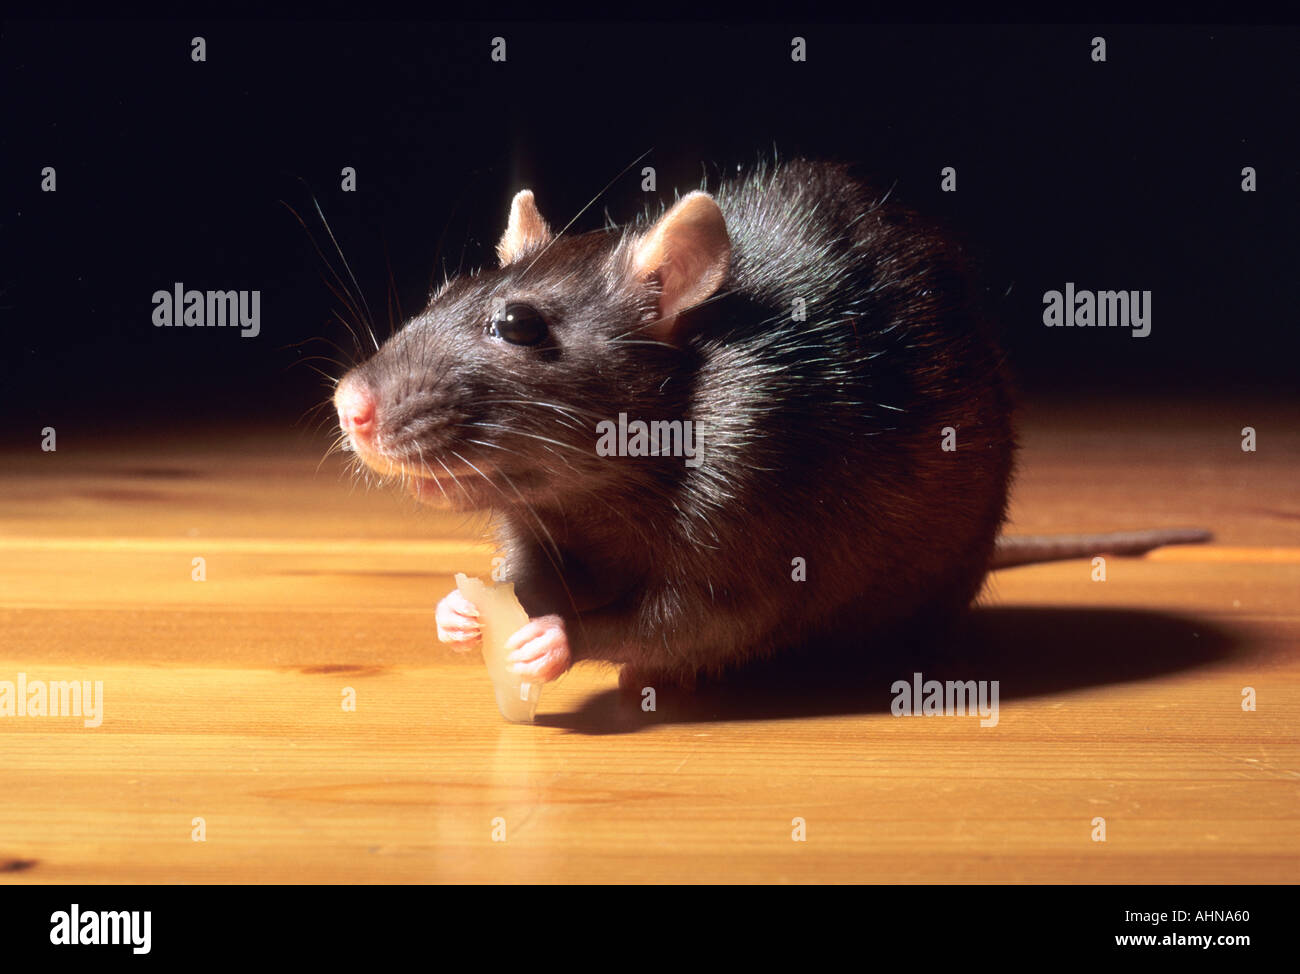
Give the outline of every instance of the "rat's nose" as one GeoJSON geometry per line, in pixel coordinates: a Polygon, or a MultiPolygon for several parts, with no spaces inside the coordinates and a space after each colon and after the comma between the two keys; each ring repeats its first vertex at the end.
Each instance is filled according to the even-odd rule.
{"type": "Polygon", "coordinates": [[[374,397],[364,382],[348,376],[339,385],[335,394],[334,401],[338,412],[340,425],[345,432],[359,437],[368,438],[373,431],[375,412],[374,397]]]}

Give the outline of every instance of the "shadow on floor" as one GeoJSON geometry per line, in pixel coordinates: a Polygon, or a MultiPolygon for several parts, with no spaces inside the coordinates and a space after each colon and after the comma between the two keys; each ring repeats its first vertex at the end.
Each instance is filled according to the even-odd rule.
{"type": "Polygon", "coordinates": [[[641,694],[610,690],[589,697],[579,709],[568,713],[539,715],[538,723],[588,735],[631,733],[655,724],[784,719],[864,713],[889,713],[893,697],[891,686],[919,671],[925,680],[999,680],[1000,705],[1025,697],[1158,677],[1242,655],[1245,651],[1235,637],[1204,622],[1170,614],[1139,610],[1033,607],[994,607],[977,609],[949,637],[924,644],[820,663],[793,656],[749,668],[723,681],[703,683],[692,690],[656,686],[656,712],[641,711],[641,694]]]}

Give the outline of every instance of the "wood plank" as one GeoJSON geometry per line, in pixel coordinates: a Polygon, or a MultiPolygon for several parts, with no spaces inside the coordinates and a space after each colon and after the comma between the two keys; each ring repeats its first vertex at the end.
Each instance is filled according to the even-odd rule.
{"type": "Polygon", "coordinates": [[[1294,407],[1244,402],[1232,407],[1136,402],[1030,408],[1012,515],[1014,532],[1207,525],[1217,541],[1109,563],[1102,583],[1084,560],[1009,570],[994,576],[968,631],[932,664],[932,674],[1000,681],[998,726],[981,728],[978,718],[895,718],[889,684],[913,669],[887,652],[858,685],[744,685],[689,697],[664,692],[653,715],[617,693],[613,669],[583,665],[543,691],[537,726],[509,726],[498,717],[482,664],[437,644],[432,611],[457,570],[483,574],[491,562],[480,519],[434,514],[393,492],[354,485],[338,457],[321,462],[326,438],[271,430],[141,441],[61,437],[57,455],[10,447],[0,454],[0,679],[103,681],[104,721],[91,729],[78,717],[0,717],[0,880],[7,882],[858,882],[1294,882],[1300,878],[1300,509],[1295,501],[1300,442],[1294,407]],[[1260,429],[1260,453],[1240,452],[1240,426],[1260,429]],[[191,581],[191,557],[206,558],[208,581],[191,581]],[[207,820],[207,842],[190,841],[194,817],[207,820]],[[1093,817],[1106,818],[1107,842],[1091,841],[1093,817]],[[807,842],[791,841],[793,818],[807,820],[807,842]],[[1258,710],[1242,711],[1242,688],[1256,689],[1258,710]],[[340,708],[345,687],[357,691],[357,711],[340,708]],[[495,818],[505,819],[506,841],[492,841],[495,818]]]}

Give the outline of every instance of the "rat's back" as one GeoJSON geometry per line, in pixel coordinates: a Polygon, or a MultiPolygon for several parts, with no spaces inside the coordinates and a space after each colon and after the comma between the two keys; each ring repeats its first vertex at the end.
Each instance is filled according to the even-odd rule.
{"type": "MultiPolygon", "coordinates": [[[[738,520],[720,535],[738,540],[721,558],[706,554],[711,585],[742,596],[750,616],[760,616],[771,638],[755,641],[752,624],[742,627],[751,653],[846,633],[866,648],[882,629],[949,615],[969,604],[981,585],[1004,513],[1013,452],[1010,397],[1000,351],[979,309],[961,253],[906,209],[836,165],[796,162],[761,170],[717,191],[732,243],[732,263],[724,297],[697,338],[702,357],[693,405],[730,503],[714,515],[738,520]],[[796,558],[806,566],[806,582],[796,581],[796,558]]],[[[704,489],[714,489],[707,472],[697,479],[704,489]]]]}

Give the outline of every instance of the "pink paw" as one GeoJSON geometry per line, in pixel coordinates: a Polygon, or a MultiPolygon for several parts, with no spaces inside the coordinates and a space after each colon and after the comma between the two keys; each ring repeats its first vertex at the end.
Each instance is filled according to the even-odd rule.
{"type": "Polygon", "coordinates": [[[539,681],[546,682],[556,679],[570,667],[572,658],[563,620],[559,615],[549,615],[532,619],[509,638],[504,646],[507,652],[506,662],[510,672],[535,678],[539,681]]]}
{"type": "Polygon", "coordinates": [[[478,619],[478,610],[458,589],[454,589],[438,604],[435,615],[439,641],[450,643],[456,652],[468,652],[481,637],[481,628],[478,619]]]}

